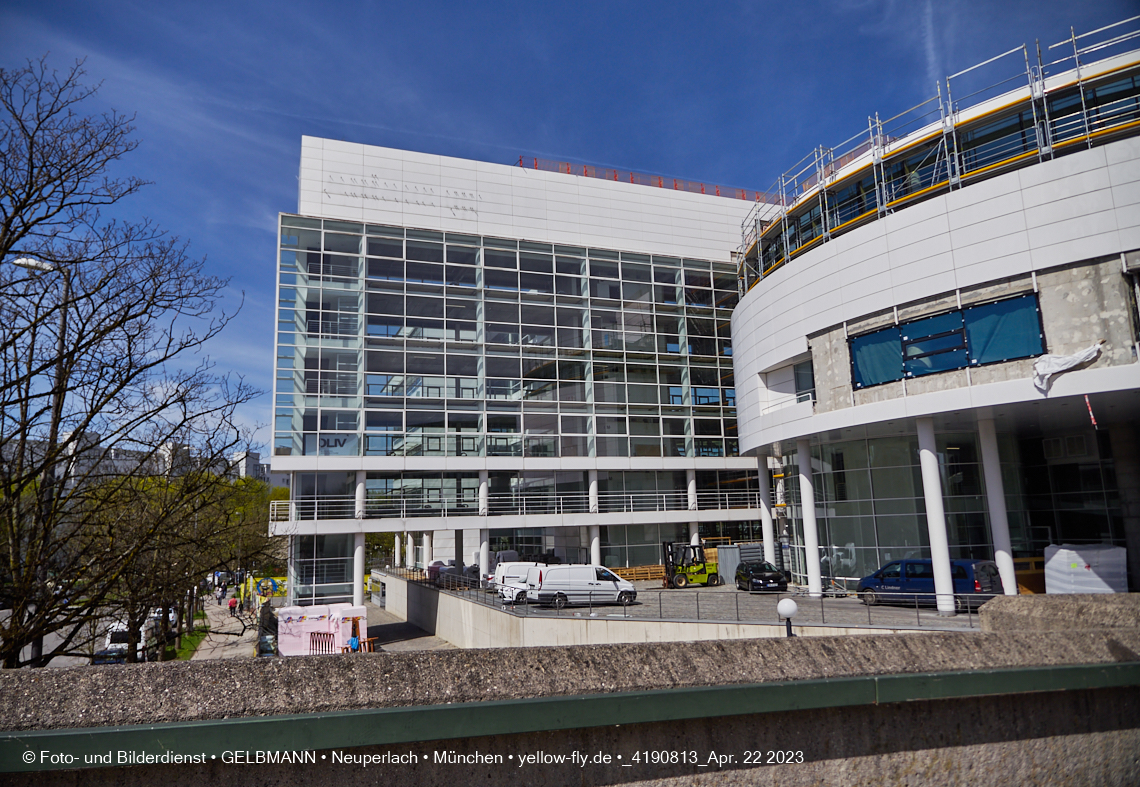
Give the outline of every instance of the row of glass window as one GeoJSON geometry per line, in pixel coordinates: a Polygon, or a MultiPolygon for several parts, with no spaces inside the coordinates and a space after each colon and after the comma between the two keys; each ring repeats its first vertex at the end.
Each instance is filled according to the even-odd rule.
{"type": "Polygon", "coordinates": [[[423,433],[397,434],[332,433],[278,433],[274,446],[275,455],[320,456],[494,456],[551,458],[558,457],[721,457],[738,455],[738,440],[734,438],[708,437],[632,437],[605,435],[524,436],[516,434],[460,434],[456,435],[423,433]]]}
{"type": "MultiPolygon", "coordinates": [[[[384,324],[373,317],[391,318],[398,325],[403,318],[423,318],[476,323],[536,326],[575,328],[590,327],[609,331],[626,329],[638,332],[678,335],[686,331],[690,336],[731,337],[730,315],[716,317],[632,310],[617,310],[533,304],[510,301],[468,299],[382,293],[368,293],[364,298],[338,291],[310,292],[303,302],[281,307],[279,314],[280,322],[295,324],[297,316],[309,320],[323,318],[308,315],[331,315],[323,319],[349,318],[365,313],[367,324],[384,324]]],[[[282,293],[282,301],[288,300],[288,293],[282,293]]],[[[303,330],[303,322],[297,328],[303,330]]]]}
{"type": "MultiPolygon", "coordinates": [[[[667,365],[626,362],[609,355],[595,354],[591,359],[556,357],[552,354],[502,354],[489,352],[485,355],[453,352],[441,353],[422,350],[405,351],[369,350],[363,353],[363,366],[366,373],[401,374],[407,373],[422,376],[445,376],[475,379],[484,378],[584,381],[637,383],[732,387],[734,378],[731,363],[682,365],[676,361],[667,365]]],[[[362,354],[355,350],[306,348],[298,351],[287,349],[279,355],[279,369],[303,369],[307,372],[357,372],[362,354]]]]}
{"type": "MultiPolygon", "coordinates": [[[[489,412],[485,415],[478,411],[388,410],[359,412],[354,410],[305,410],[302,414],[302,432],[358,431],[362,425],[367,432],[471,432],[545,434],[651,435],[684,435],[688,432],[702,436],[735,435],[736,419],[704,418],[663,418],[641,415],[571,415],[548,412],[507,413],[489,412]]],[[[292,415],[280,415],[278,427],[289,427],[292,423],[292,415]]]]}
{"type": "MultiPolygon", "coordinates": [[[[482,247],[485,265],[539,270],[554,257],[566,267],[580,262],[587,257],[599,268],[591,275],[647,281],[645,270],[648,265],[667,268],[682,268],[689,274],[712,273],[719,277],[717,286],[723,289],[736,289],[734,268],[729,264],[700,260],[559,245],[395,227],[316,219],[290,215],[281,215],[281,247],[292,249],[444,262],[444,241],[447,247],[446,262],[473,265],[478,263],[477,254],[482,247]]],[[[714,286],[699,279],[694,279],[698,286],[714,286]]]]}
{"type": "MultiPolygon", "coordinates": [[[[362,393],[364,407],[423,406],[431,403],[418,404],[423,400],[489,400],[497,403],[530,402],[585,404],[591,401],[596,404],[678,407],[735,407],[735,388],[665,386],[594,383],[588,391],[584,382],[500,379],[488,378],[481,384],[477,378],[438,378],[398,375],[366,375],[362,392],[359,376],[354,373],[321,373],[306,374],[303,393],[310,397],[317,396],[355,400],[353,405],[339,405],[329,401],[322,402],[325,407],[359,406],[362,393]]],[[[289,396],[289,404],[294,405],[293,391],[286,387],[290,380],[278,380],[278,399],[289,396]]]]}
{"type": "MultiPolygon", "coordinates": [[[[497,296],[514,292],[533,295],[558,296],[560,301],[577,302],[584,298],[616,302],[624,301],[632,305],[687,306],[698,308],[731,310],[737,303],[737,291],[706,289],[688,285],[630,283],[572,276],[522,273],[508,270],[477,269],[424,263],[378,260],[369,260],[367,268],[368,289],[401,291],[406,283],[408,291],[438,292],[447,287],[449,293],[460,294],[486,288],[488,295],[497,296]]],[[[325,259],[320,268],[310,266],[307,275],[282,273],[280,282],[283,286],[304,285],[339,290],[360,288],[349,283],[358,275],[356,263],[331,260],[332,255],[324,255],[325,259]],[[339,281],[328,277],[339,277],[339,281]]]]}

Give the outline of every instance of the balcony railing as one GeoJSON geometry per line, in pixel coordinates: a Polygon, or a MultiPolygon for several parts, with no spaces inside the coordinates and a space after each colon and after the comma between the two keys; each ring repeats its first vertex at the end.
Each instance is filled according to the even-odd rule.
{"type": "Polygon", "coordinates": [[[592,507],[589,492],[496,494],[488,495],[486,511],[481,513],[477,494],[473,490],[461,496],[446,496],[427,493],[367,497],[360,507],[353,496],[332,496],[271,502],[271,522],[322,520],[435,517],[504,516],[518,515],[529,516],[595,513],[599,514],[698,510],[753,509],[760,507],[759,493],[749,491],[699,491],[692,508],[686,491],[602,492],[598,494],[596,508],[592,507]]]}

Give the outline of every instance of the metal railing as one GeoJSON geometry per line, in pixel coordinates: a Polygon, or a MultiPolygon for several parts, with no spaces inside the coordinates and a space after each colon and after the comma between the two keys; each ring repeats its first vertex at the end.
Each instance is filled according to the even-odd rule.
{"type": "Polygon", "coordinates": [[[1045,64],[1039,48],[1036,66],[1031,64],[1028,47],[1022,45],[940,81],[937,95],[892,118],[868,117],[868,127],[834,148],[817,147],[777,179],[769,201],[755,205],[741,225],[740,294],[797,255],[868,220],[879,219],[896,208],[962,186],[981,175],[1047,160],[1078,142],[1090,147],[1109,135],[1135,131],[1140,125],[1140,98],[1132,87],[1118,91],[1127,94],[1116,98],[1103,97],[1096,91],[1137,65],[1136,53],[1120,51],[1140,38],[1136,16],[1048,47],[1071,47],[1072,53],[1045,64]],[[964,80],[980,80],[978,69],[1000,62],[1006,69],[1009,56],[1018,56],[1019,68],[956,96],[964,80]],[[1097,71],[1084,58],[1096,52],[1101,69],[1097,71]],[[1108,64],[1109,55],[1122,59],[1108,64]]]}
{"type": "Polygon", "coordinates": [[[598,493],[595,507],[588,492],[547,493],[539,492],[488,495],[486,512],[480,512],[477,490],[473,488],[459,497],[427,493],[366,497],[361,507],[353,496],[336,496],[271,502],[271,522],[343,519],[492,516],[515,515],[531,516],[594,513],[599,514],[698,510],[755,509],[760,507],[760,493],[751,491],[698,491],[693,502],[684,490],[598,493]]]}
{"type": "Polygon", "coordinates": [[[378,571],[456,595],[467,601],[517,616],[568,617],[598,617],[679,622],[725,622],[776,625],[785,625],[777,610],[779,600],[793,598],[799,607],[792,625],[850,628],[954,630],[979,630],[979,608],[991,597],[979,594],[953,594],[953,604],[958,614],[949,616],[938,613],[935,593],[879,595],[873,605],[863,604],[855,593],[846,594],[830,591],[813,598],[804,588],[788,592],[747,592],[728,588],[691,590],[638,588],[636,600],[627,604],[619,603],[613,592],[587,593],[585,599],[561,607],[524,601],[514,602],[502,599],[494,583],[455,573],[454,567],[426,571],[389,567],[378,571]]]}

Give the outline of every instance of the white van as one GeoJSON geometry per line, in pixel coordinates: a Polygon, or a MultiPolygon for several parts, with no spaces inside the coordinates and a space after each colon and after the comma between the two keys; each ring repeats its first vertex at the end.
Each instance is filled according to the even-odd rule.
{"type": "Polygon", "coordinates": [[[634,602],[637,592],[633,585],[603,566],[595,565],[558,565],[530,568],[527,575],[527,602],[549,605],[559,609],[572,604],[578,605],[616,603],[625,605],[634,602]]]}
{"type": "Polygon", "coordinates": [[[530,568],[542,565],[536,562],[503,562],[496,566],[493,581],[498,594],[503,601],[513,603],[521,603],[526,600],[526,578],[530,568]]]}

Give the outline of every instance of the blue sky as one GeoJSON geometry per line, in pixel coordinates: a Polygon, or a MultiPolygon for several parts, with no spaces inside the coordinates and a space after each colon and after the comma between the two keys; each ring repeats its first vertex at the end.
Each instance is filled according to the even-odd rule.
{"type": "MultiPolygon", "coordinates": [[[[50,65],[61,69],[84,57],[90,80],[104,83],[90,109],[134,113],[140,147],[121,169],[154,182],[124,210],[152,218],[190,243],[212,272],[232,278],[227,307],[245,306],[226,337],[209,351],[222,369],[232,369],[268,391],[272,383],[275,221],[277,212],[295,210],[300,138],[305,134],[503,163],[536,156],[763,190],[817,144],[833,146],[866,128],[868,114],[893,115],[934,96],[936,80],[1024,43],[1048,45],[1068,37],[1071,24],[1079,34],[1138,13],[1135,0],[1000,2],[845,0],[830,3],[678,2],[328,2],[238,3],[66,2],[7,0],[0,7],[0,66],[9,68],[48,53],[50,65]]],[[[269,394],[242,414],[249,424],[270,422],[269,394]]],[[[1010,76],[1019,64],[1014,56],[1001,76],[1010,76]]]]}

